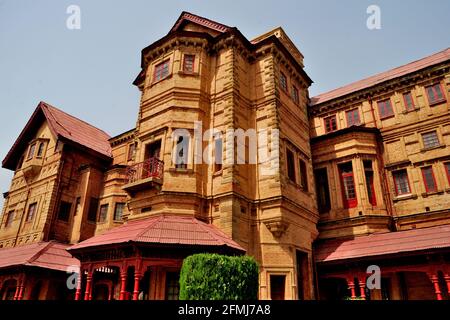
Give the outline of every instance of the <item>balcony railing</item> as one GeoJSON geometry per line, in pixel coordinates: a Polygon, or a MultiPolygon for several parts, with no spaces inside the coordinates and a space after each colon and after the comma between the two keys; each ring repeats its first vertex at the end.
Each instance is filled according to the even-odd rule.
{"type": "Polygon", "coordinates": [[[162,180],[163,176],[164,162],[156,158],[149,158],[143,162],[127,167],[127,174],[128,180],[127,184],[133,183],[150,178],[154,178],[157,179],[162,180]]]}

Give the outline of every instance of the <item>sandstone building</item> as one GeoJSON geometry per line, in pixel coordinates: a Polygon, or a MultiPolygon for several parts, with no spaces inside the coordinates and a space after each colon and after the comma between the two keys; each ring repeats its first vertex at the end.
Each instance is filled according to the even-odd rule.
{"type": "Polygon", "coordinates": [[[450,115],[449,110],[450,72],[450,49],[401,67],[313,98],[307,95],[312,81],[304,71],[303,56],[280,27],[250,41],[236,29],[184,11],[167,35],[142,50],[141,70],[134,83],[142,93],[136,128],[114,137],[44,102],[40,103],[2,163],[4,168],[15,171],[10,190],[6,193],[0,227],[0,299],[178,299],[178,274],[184,257],[197,252],[253,255],[260,264],[259,299],[338,299],[359,297],[369,299],[447,299],[450,286],[450,115]],[[381,267],[382,285],[380,290],[365,287],[366,269],[370,264],[381,267]],[[82,268],[80,280],[69,288],[67,271],[78,266],[82,268]],[[270,131],[265,140],[253,139],[252,132],[270,131]],[[229,129],[242,129],[229,135],[229,129]]]}

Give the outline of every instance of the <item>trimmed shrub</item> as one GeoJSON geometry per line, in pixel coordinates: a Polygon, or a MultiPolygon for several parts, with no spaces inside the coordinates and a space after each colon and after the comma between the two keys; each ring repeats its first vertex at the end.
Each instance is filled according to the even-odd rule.
{"type": "Polygon", "coordinates": [[[196,254],[188,257],[183,261],[180,277],[180,300],[257,300],[258,288],[259,268],[254,258],[247,256],[227,256],[216,254],[196,254]]]}

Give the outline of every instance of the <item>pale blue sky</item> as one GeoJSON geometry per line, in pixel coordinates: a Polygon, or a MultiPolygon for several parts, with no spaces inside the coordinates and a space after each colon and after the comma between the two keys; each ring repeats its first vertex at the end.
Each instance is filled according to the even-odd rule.
{"type": "MultiPolygon", "coordinates": [[[[140,69],[140,50],[165,35],[183,10],[192,12],[240,29],[245,36],[251,38],[281,25],[305,57],[305,69],[314,82],[310,90],[311,96],[428,55],[450,46],[450,0],[384,1],[373,0],[309,1],[218,1],[130,0],[126,1],[42,0],[0,0],[0,159],[4,157],[41,99],[101,128],[114,136],[135,126],[139,101],[139,91],[131,84],[140,69]],[[366,7],[376,3],[381,9],[382,30],[369,31],[366,27],[366,7]],[[67,30],[66,25],[66,9],[71,3],[81,7],[81,30],[67,30]]],[[[8,191],[12,172],[0,168],[0,192],[8,191]]]]}

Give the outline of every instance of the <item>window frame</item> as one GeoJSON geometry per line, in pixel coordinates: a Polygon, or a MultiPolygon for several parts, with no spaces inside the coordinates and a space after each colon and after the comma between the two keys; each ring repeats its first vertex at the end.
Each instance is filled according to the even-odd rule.
{"type": "Polygon", "coordinates": [[[414,99],[412,93],[412,91],[407,91],[403,93],[402,96],[406,112],[407,111],[414,111],[415,109],[415,104],[414,99]],[[413,105],[409,106],[407,102],[406,96],[410,96],[411,104],[413,105]]]}
{"type": "Polygon", "coordinates": [[[360,117],[359,110],[358,108],[354,108],[350,110],[347,110],[346,113],[346,117],[347,127],[356,126],[357,126],[361,125],[361,121],[360,117]],[[357,121],[355,121],[355,113],[357,116],[357,121]],[[350,119],[349,116],[349,115],[351,115],[350,119]],[[351,121],[348,120],[351,119],[351,121]]]}
{"type": "Polygon", "coordinates": [[[25,222],[31,222],[34,218],[36,216],[37,210],[37,202],[32,202],[28,207],[27,213],[26,217],[25,222]],[[33,208],[32,212],[31,209],[31,208],[33,208]],[[31,213],[31,216],[30,214],[31,213]]]}
{"type": "Polygon", "coordinates": [[[324,125],[325,133],[329,133],[334,132],[338,130],[337,119],[337,117],[335,113],[334,115],[328,116],[323,118],[324,122],[324,125]],[[331,128],[331,125],[330,126],[331,129],[329,131],[327,128],[327,124],[329,120],[334,119],[335,128],[331,128]]]}
{"type": "Polygon", "coordinates": [[[109,203],[104,203],[99,206],[98,221],[100,223],[102,223],[107,222],[109,207],[109,203]],[[103,212],[103,209],[105,209],[105,212],[103,212]]]}
{"type": "Polygon", "coordinates": [[[93,223],[95,223],[97,220],[98,211],[99,207],[99,199],[94,197],[90,197],[89,202],[88,212],[87,217],[87,221],[93,223]],[[95,212],[95,216],[93,216],[94,214],[95,212]]]}
{"type": "Polygon", "coordinates": [[[214,172],[219,172],[222,170],[223,166],[223,141],[222,137],[215,137],[214,142],[214,172]],[[218,149],[219,151],[220,149],[220,157],[219,154],[218,149]],[[220,160],[220,163],[218,163],[218,160],[220,160]],[[220,148],[219,146],[220,144],[220,148]]]}
{"type": "Polygon", "coordinates": [[[158,82],[163,80],[169,76],[170,74],[170,59],[166,59],[159,63],[154,66],[153,81],[154,82],[158,82]],[[166,65],[167,63],[167,74],[164,75],[162,72],[165,68],[162,66],[166,65]],[[161,74],[159,76],[158,74],[160,70],[161,70],[161,74]],[[161,66],[161,69],[159,69],[160,68],[161,66]]]}
{"type": "Polygon", "coordinates": [[[288,83],[287,76],[282,72],[280,72],[280,86],[284,92],[288,92],[288,83]],[[284,78],[284,82],[283,80],[284,78]]]}
{"type": "Polygon", "coordinates": [[[38,148],[37,147],[36,157],[39,158],[43,158],[45,151],[44,153],[45,146],[45,142],[40,142],[38,148]]]}
{"type": "Polygon", "coordinates": [[[286,148],[286,162],[287,176],[290,181],[294,183],[298,183],[296,181],[295,159],[295,153],[291,150],[288,148],[286,148]]]}
{"type": "Polygon", "coordinates": [[[188,53],[183,55],[183,73],[191,74],[195,73],[195,65],[196,55],[194,54],[188,53]],[[190,58],[192,58],[192,69],[191,71],[186,69],[187,64],[186,64],[188,56],[190,58]]]}
{"type": "Polygon", "coordinates": [[[123,214],[126,204],[125,202],[116,202],[115,205],[114,210],[113,221],[122,221],[123,218],[123,214]],[[117,210],[119,206],[122,206],[122,211],[120,215],[120,219],[117,219],[117,210]]]}
{"type": "Polygon", "coordinates": [[[188,168],[189,160],[189,156],[190,150],[189,150],[191,142],[191,138],[190,134],[188,135],[181,135],[181,134],[176,136],[175,149],[175,154],[173,158],[173,161],[176,169],[186,169],[188,168]],[[184,162],[180,163],[178,163],[181,158],[181,157],[185,160],[185,164],[184,162]],[[180,151],[183,151],[183,154],[180,158],[179,155],[180,151]],[[182,143],[179,139],[183,139],[182,143]],[[187,138],[187,142],[183,141],[187,138]]]}
{"type": "Polygon", "coordinates": [[[31,160],[34,156],[35,155],[37,142],[32,142],[34,143],[30,144],[27,155],[27,160],[31,160]]]}
{"type": "Polygon", "coordinates": [[[300,177],[299,179],[300,185],[303,189],[304,192],[308,192],[309,191],[308,180],[308,173],[306,161],[302,160],[304,159],[299,159],[298,164],[299,162],[299,173],[300,177]]]}
{"type": "Polygon", "coordinates": [[[11,226],[14,220],[14,218],[15,210],[8,210],[10,211],[6,212],[6,216],[4,222],[4,227],[7,228],[11,226]]]}
{"type": "Polygon", "coordinates": [[[299,103],[299,91],[296,86],[293,85],[292,88],[292,92],[291,97],[294,103],[298,105],[299,103]]]}
{"type": "Polygon", "coordinates": [[[396,116],[395,115],[394,108],[392,102],[390,98],[385,98],[387,99],[384,99],[377,101],[378,113],[381,120],[396,116]],[[385,114],[381,112],[382,109],[380,105],[384,103],[384,110],[386,110],[387,102],[389,102],[389,108],[390,110],[389,114],[385,114]]]}
{"type": "Polygon", "coordinates": [[[412,193],[412,192],[407,169],[402,169],[398,170],[392,171],[392,176],[395,190],[395,194],[398,198],[400,196],[411,195],[412,193]],[[399,193],[396,176],[396,174],[400,173],[401,172],[405,172],[406,184],[408,188],[408,192],[404,193],[399,193]]]}
{"type": "Polygon", "coordinates": [[[374,186],[374,178],[373,161],[371,160],[363,160],[364,174],[366,182],[366,189],[368,197],[369,202],[372,206],[376,206],[377,204],[376,194],[374,186]],[[370,162],[370,166],[369,168],[369,164],[370,162]]]}
{"type": "Polygon", "coordinates": [[[317,204],[319,213],[322,214],[328,213],[331,209],[331,195],[329,185],[328,171],[326,166],[321,168],[314,169],[314,176],[316,184],[317,204]],[[323,192],[324,200],[323,204],[321,201],[323,197],[319,197],[322,193],[318,191],[323,187],[323,192]],[[325,184],[319,183],[319,182],[324,180],[325,184]]]}
{"type": "Polygon", "coordinates": [[[441,144],[437,130],[432,130],[434,131],[422,132],[421,135],[423,147],[425,149],[429,149],[436,148],[441,146],[441,144]],[[423,137],[426,135],[430,135],[434,134],[434,135],[436,139],[434,139],[434,136],[432,140],[427,139],[427,140],[423,137]],[[434,141],[436,140],[437,142],[437,144],[433,145],[428,145],[424,142],[427,141],[434,141]]]}
{"type": "Polygon", "coordinates": [[[426,86],[425,85],[425,90],[427,97],[428,102],[430,106],[431,106],[442,103],[446,101],[446,97],[441,83],[439,82],[433,84],[426,86]],[[431,88],[433,92],[433,95],[437,96],[437,92],[434,87],[438,87],[442,96],[442,98],[441,99],[432,101],[430,98],[429,92],[428,88],[431,88]]]}
{"type": "Polygon", "coordinates": [[[58,221],[69,222],[70,220],[71,213],[72,209],[72,203],[70,202],[64,201],[60,201],[60,203],[58,211],[57,219],[58,221]],[[68,205],[67,219],[62,219],[61,216],[62,209],[63,205],[68,205]]]}
{"type": "Polygon", "coordinates": [[[428,193],[437,192],[438,190],[437,182],[435,177],[433,167],[431,166],[424,166],[426,167],[421,167],[421,172],[423,183],[427,194],[428,193]],[[429,188],[432,187],[428,184],[428,180],[426,178],[426,174],[425,172],[426,170],[430,170],[431,174],[431,178],[433,183],[433,188],[429,188]]]}
{"type": "Polygon", "coordinates": [[[446,172],[447,180],[450,186],[450,162],[444,162],[444,169],[446,172]]]}
{"type": "Polygon", "coordinates": [[[133,161],[135,157],[136,154],[137,144],[138,143],[134,142],[132,144],[131,142],[128,146],[127,161],[133,161]]]}
{"type": "Polygon", "coordinates": [[[339,175],[341,184],[341,190],[344,207],[346,209],[354,208],[356,207],[358,203],[357,196],[355,179],[355,175],[352,161],[348,161],[350,162],[346,162],[338,164],[339,175]],[[347,185],[345,182],[347,177],[351,177],[352,179],[353,188],[354,192],[354,198],[347,198],[348,190],[347,185]],[[344,173],[343,166],[344,166],[349,164],[351,168],[351,172],[347,173],[344,173]]]}

